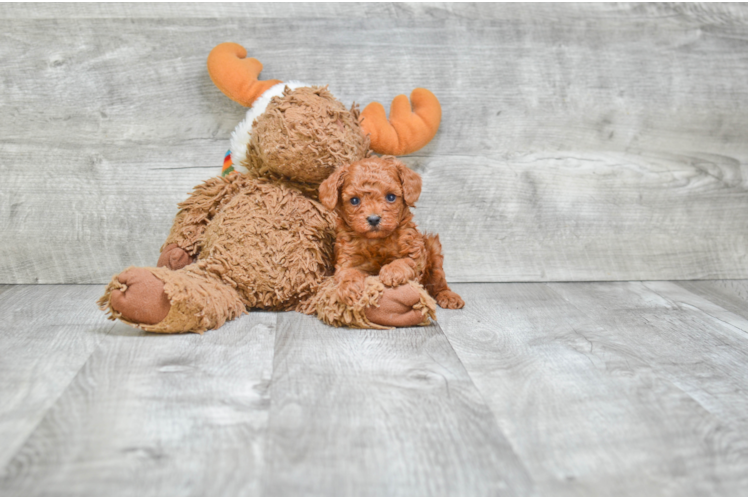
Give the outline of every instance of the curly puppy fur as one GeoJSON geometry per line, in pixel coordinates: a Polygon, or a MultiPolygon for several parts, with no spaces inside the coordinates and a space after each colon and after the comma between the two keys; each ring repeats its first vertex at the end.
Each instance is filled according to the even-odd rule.
{"type": "Polygon", "coordinates": [[[458,294],[449,289],[443,269],[443,257],[438,235],[422,234],[417,230],[410,209],[421,195],[421,177],[391,156],[366,158],[339,169],[323,182],[319,189],[319,199],[323,205],[337,214],[335,250],[335,278],[339,286],[338,291],[341,300],[350,305],[356,303],[364,290],[366,276],[377,275],[384,286],[395,287],[413,280],[420,282],[442,308],[461,309],[465,304],[458,294]]]}

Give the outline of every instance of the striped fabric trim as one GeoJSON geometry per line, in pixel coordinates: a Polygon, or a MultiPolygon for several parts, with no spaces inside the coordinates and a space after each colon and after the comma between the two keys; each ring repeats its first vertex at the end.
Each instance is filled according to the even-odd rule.
{"type": "Polygon", "coordinates": [[[231,152],[229,149],[226,154],[224,159],[223,164],[221,175],[222,177],[227,175],[234,171],[236,169],[234,169],[231,157],[231,152]]]}

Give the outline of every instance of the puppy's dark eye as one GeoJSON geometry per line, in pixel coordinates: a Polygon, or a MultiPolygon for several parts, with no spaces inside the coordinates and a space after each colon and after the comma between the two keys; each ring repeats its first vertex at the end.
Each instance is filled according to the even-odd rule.
{"type": "Polygon", "coordinates": [[[393,194],[391,193],[386,195],[386,200],[389,202],[393,202],[395,201],[397,197],[393,194]]]}
{"type": "Polygon", "coordinates": [[[350,199],[350,203],[355,206],[358,205],[359,205],[360,201],[358,197],[354,197],[350,199]]]}

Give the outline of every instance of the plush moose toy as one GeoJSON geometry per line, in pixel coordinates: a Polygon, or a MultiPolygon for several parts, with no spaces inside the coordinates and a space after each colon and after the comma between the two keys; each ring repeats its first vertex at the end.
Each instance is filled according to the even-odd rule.
{"type": "Polygon", "coordinates": [[[324,87],[310,86],[298,82],[258,81],[262,65],[255,58],[246,58],[246,50],[238,44],[225,43],[213,48],[208,59],[208,71],[215,85],[231,99],[249,108],[246,119],[234,130],[231,140],[231,164],[224,173],[197,186],[187,200],[181,203],[170,233],[162,248],[157,267],[129,268],[113,277],[98,305],[111,316],[143,330],[162,333],[201,332],[217,328],[251,308],[279,311],[293,310],[316,315],[328,324],[364,328],[381,328],[427,324],[434,316],[435,302],[416,281],[394,288],[386,288],[375,275],[367,277],[362,295],[352,304],[339,298],[333,272],[334,215],[318,202],[320,184],[338,168],[369,156],[371,151],[392,155],[408,154],[425,146],[436,135],[442,112],[437,98],[425,88],[412,91],[410,103],[404,94],[393,99],[389,121],[380,103],[370,103],[360,114],[355,105],[348,110],[324,87]]]}

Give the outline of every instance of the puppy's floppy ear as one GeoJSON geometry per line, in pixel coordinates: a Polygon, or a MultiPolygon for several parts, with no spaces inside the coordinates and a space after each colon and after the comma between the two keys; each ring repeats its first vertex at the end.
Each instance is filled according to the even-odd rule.
{"type": "Polygon", "coordinates": [[[328,209],[332,210],[336,207],[338,200],[340,188],[342,187],[345,173],[347,170],[348,166],[344,166],[339,168],[322,183],[319,188],[319,197],[320,203],[328,209]]]}
{"type": "Polygon", "coordinates": [[[402,183],[404,199],[407,205],[412,207],[420,196],[422,187],[422,180],[419,174],[408,168],[402,163],[393,158],[391,160],[397,168],[401,183],[402,183]]]}

